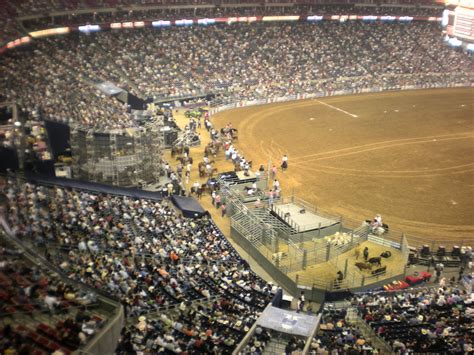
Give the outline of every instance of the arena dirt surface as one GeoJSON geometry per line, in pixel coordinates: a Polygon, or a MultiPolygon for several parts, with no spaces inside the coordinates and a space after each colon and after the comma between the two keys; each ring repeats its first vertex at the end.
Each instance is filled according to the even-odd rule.
{"type": "Polygon", "coordinates": [[[262,164],[267,168],[270,162],[278,166],[284,153],[289,155],[289,170],[278,174],[285,194],[298,196],[327,212],[343,216],[343,220],[356,224],[379,213],[390,227],[404,232],[411,237],[412,244],[436,242],[450,244],[474,244],[474,88],[460,88],[380,93],[334,97],[257,106],[226,111],[212,116],[215,127],[220,128],[230,121],[239,131],[238,148],[246,158],[252,160],[255,168],[262,164]]]}

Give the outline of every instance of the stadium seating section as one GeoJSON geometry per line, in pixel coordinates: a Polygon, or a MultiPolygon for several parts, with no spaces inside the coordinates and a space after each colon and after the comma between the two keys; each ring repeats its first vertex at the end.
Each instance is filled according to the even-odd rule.
{"type": "Polygon", "coordinates": [[[6,244],[2,241],[0,247],[0,302],[0,351],[14,349],[34,354],[46,354],[59,350],[65,354],[70,354],[88,341],[101,327],[105,323],[107,315],[102,312],[97,306],[95,294],[67,284],[56,274],[44,267],[36,265],[16,249],[6,244]]]}
{"type": "Polygon", "coordinates": [[[6,191],[9,199],[9,224],[16,227],[16,234],[40,250],[70,278],[82,282],[120,298],[125,306],[127,315],[133,318],[145,315],[152,323],[145,323],[150,336],[160,334],[162,343],[149,344],[136,334],[138,328],[133,326],[129,328],[130,340],[136,347],[151,350],[155,346],[182,347],[184,341],[196,340],[203,333],[212,335],[210,344],[196,346],[205,346],[231,348],[239,342],[271,299],[276,288],[258,277],[239,256],[208,217],[197,220],[191,220],[181,217],[165,202],[160,203],[143,200],[132,200],[126,197],[99,195],[87,192],[17,183],[10,179],[7,183],[6,191]],[[167,308],[166,319],[159,312],[167,308]]]}
{"type": "MultiPolygon", "coordinates": [[[[101,330],[110,315],[97,306],[98,293],[120,300],[128,317],[116,353],[146,352],[231,353],[248,332],[278,289],[254,273],[208,216],[190,220],[178,214],[167,200],[159,201],[30,183],[11,176],[0,178],[1,191],[6,197],[6,220],[21,241],[56,267],[58,273],[2,239],[0,246],[0,352],[46,354],[56,351],[69,354],[79,349],[101,330]]],[[[409,22],[323,21],[319,22],[223,24],[204,26],[110,30],[86,35],[78,33],[39,39],[0,54],[0,101],[16,102],[22,114],[29,117],[26,149],[42,159],[47,139],[41,118],[103,130],[137,126],[129,107],[97,89],[95,85],[106,80],[141,98],[159,99],[214,94],[212,105],[313,93],[330,94],[337,90],[392,89],[413,85],[442,87],[473,82],[474,62],[470,54],[443,45],[438,22],[418,21],[409,22]]],[[[442,16],[440,7],[399,7],[330,5],[256,6],[249,1],[239,1],[241,8],[218,6],[211,0],[193,1],[199,8],[178,8],[191,3],[186,0],[0,0],[0,45],[25,35],[27,31],[59,26],[120,21],[230,16],[312,14],[442,16]],[[155,7],[172,4],[174,8],[155,7]],[[52,18],[51,12],[63,12],[52,18]]],[[[393,295],[364,293],[351,300],[362,320],[397,352],[472,353],[472,296],[452,285],[433,289],[425,288],[412,292],[402,290],[410,284],[400,281],[385,286],[393,295]]],[[[323,312],[321,326],[311,345],[315,353],[370,353],[375,346],[348,319],[346,310],[326,308],[323,312]]],[[[271,337],[267,331],[257,328],[244,353],[261,353],[271,337]]],[[[15,136],[0,131],[1,144],[5,147],[14,145],[15,136]]],[[[287,350],[301,349],[301,341],[289,341],[287,350]]],[[[412,5],[414,1],[398,1],[398,5],[412,5]]],[[[407,279],[413,285],[423,280],[407,279]]],[[[221,5],[237,2],[224,0],[221,5]]]]}
{"type": "Polygon", "coordinates": [[[437,23],[415,22],[409,24],[323,21],[317,24],[305,23],[283,24],[240,24],[185,28],[145,29],[110,31],[87,35],[74,34],[33,41],[29,46],[6,52],[0,58],[0,64],[2,69],[0,99],[17,102],[32,115],[68,123],[92,126],[98,129],[124,128],[136,125],[124,104],[100,92],[93,84],[109,80],[140,97],[162,98],[212,93],[216,95],[215,105],[245,100],[254,100],[316,92],[330,93],[336,90],[359,90],[376,87],[388,89],[408,85],[446,86],[471,82],[474,65],[471,56],[443,45],[437,23]]]}

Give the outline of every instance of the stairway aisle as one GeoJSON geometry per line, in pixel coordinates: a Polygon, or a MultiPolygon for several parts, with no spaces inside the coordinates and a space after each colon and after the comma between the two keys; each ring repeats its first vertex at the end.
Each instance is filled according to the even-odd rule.
{"type": "Polygon", "coordinates": [[[392,349],[385,341],[375,334],[373,330],[365,321],[360,318],[355,309],[351,308],[347,308],[347,317],[349,322],[357,326],[364,336],[367,339],[371,341],[372,345],[380,351],[380,353],[387,354],[392,353],[392,349]]]}
{"type": "Polygon", "coordinates": [[[283,339],[279,337],[272,337],[269,342],[265,347],[264,352],[263,350],[263,355],[270,355],[285,354],[285,348],[287,344],[287,342],[283,339]]]}

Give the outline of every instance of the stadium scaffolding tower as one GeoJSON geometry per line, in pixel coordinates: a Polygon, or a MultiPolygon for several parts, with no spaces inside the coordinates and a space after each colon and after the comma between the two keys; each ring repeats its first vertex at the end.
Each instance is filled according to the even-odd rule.
{"type": "Polygon", "coordinates": [[[73,127],[71,134],[71,144],[73,163],[73,176],[79,179],[125,187],[136,187],[154,183],[159,180],[162,160],[162,152],[164,148],[164,143],[161,120],[157,119],[154,123],[141,127],[104,131],[96,131],[79,127],[73,127]]]}

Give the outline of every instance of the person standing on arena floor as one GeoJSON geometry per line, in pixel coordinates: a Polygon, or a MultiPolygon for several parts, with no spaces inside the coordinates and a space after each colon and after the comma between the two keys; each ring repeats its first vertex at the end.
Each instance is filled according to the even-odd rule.
{"type": "Polygon", "coordinates": [[[459,270],[458,282],[461,281],[464,275],[464,267],[462,264],[459,270]]]}
{"type": "Polygon", "coordinates": [[[271,169],[271,178],[274,179],[276,178],[277,170],[277,168],[274,164],[271,169]]]}
{"type": "Polygon", "coordinates": [[[218,193],[215,198],[215,205],[216,209],[219,209],[221,205],[221,197],[218,193]]]}
{"type": "Polygon", "coordinates": [[[280,184],[278,180],[276,179],[274,179],[273,184],[273,188],[275,191],[279,190],[280,186],[280,184]]]}
{"type": "Polygon", "coordinates": [[[288,158],[286,154],[282,157],[281,168],[283,173],[288,167],[288,158]]]}
{"type": "Polygon", "coordinates": [[[434,282],[436,283],[440,281],[442,271],[444,270],[444,264],[440,263],[439,263],[435,265],[435,273],[436,277],[434,282]]]}
{"type": "Polygon", "coordinates": [[[173,192],[173,185],[171,182],[167,184],[167,196],[170,197],[172,196],[173,192]]]}
{"type": "Polygon", "coordinates": [[[365,247],[363,251],[364,260],[367,262],[369,256],[369,252],[368,247],[365,247]]]}
{"type": "Polygon", "coordinates": [[[191,192],[197,193],[198,190],[200,186],[200,183],[197,181],[196,181],[191,188],[191,192]]]}
{"type": "Polygon", "coordinates": [[[274,197],[274,193],[272,189],[270,189],[268,193],[269,200],[269,204],[270,206],[273,205],[274,197]]]}
{"type": "Polygon", "coordinates": [[[279,189],[275,189],[274,194],[274,199],[277,200],[280,198],[280,194],[281,190],[279,189]]]}
{"type": "Polygon", "coordinates": [[[190,175],[190,171],[186,171],[185,174],[185,180],[187,186],[189,183],[190,175]]]}

